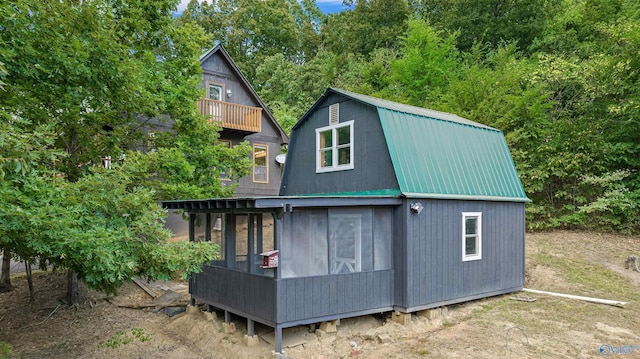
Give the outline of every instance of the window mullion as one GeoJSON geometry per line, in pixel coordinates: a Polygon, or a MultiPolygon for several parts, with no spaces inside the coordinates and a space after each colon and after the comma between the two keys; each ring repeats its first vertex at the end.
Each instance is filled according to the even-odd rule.
{"type": "Polygon", "coordinates": [[[337,128],[334,127],[332,130],[332,168],[336,168],[338,165],[338,151],[337,147],[338,143],[338,132],[337,128]]]}

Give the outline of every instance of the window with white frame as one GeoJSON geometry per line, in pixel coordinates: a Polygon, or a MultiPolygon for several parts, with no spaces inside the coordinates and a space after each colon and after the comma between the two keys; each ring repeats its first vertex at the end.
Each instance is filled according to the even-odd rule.
{"type": "Polygon", "coordinates": [[[353,169],[353,121],[349,121],[344,123],[338,123],[325,127],[316,129],[316,133],[317,151],[316,172],[326,172],[353,169]]]}
{"type": "Polygon", "coordinates": [[[482,212],[463,212],[462,215],[462,260],[465,261],[480,260],[482,257],[482,212]]]}

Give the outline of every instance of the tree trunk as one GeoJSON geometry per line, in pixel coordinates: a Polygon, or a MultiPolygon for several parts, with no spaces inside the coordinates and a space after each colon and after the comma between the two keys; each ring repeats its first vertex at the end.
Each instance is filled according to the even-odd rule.
{"type": "Polygon", "coordinates": [[[25,270],[27,277],[28,287],[29,289],[30,299],[32,303],[35,302],[35,298],[34,293],[32,275],[32,270],[30,262],[27,260],[25,260],[25,270]]]}
{"type": "Polygon", "coordinates": [[[78,306],[80,302],[81,296],[81,285],[76,272],[72,270],[68,270],[68,279],[67,296],[66,298],[69,306],[78,306]]]}
{"type": "Polygon", "coordinates": [[[11,255],[8,249],[4,249],[3,256],[2,264],[2,268],[0,276],[0,292],[7,292],[12,290],[12,287],[10,277],[10,273],[11,255]]]}

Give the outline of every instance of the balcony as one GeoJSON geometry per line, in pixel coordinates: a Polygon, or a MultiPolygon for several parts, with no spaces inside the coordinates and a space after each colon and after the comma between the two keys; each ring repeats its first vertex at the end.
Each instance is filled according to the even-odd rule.
{"type": "Polygon", "coordinates": [[[209,123],[219,126],[225,129],[233,130],[243,132],[257,133],[261,131],[261,115],[262,109],[260,108],[225,102],[211,99],[201,98],[198,102],[198,107],[200,114],[205,116],[209,119],[209,123]]]}

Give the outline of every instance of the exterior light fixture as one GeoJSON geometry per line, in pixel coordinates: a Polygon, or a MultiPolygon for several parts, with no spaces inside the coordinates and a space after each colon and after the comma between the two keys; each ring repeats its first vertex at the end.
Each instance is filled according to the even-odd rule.
{"type": "Polygon", "coordinates": [[[411,212],[415,214],[420,214],[424,208],[422,204],[418,202],[410,204],[410,208],[411,212]]]}
{"type": "Polygon", "coordinates": [[[231,98],[230,97],[232,96],[232,92],[231,89],[227,89],[226,92],[227,97],[231,98]]]}

